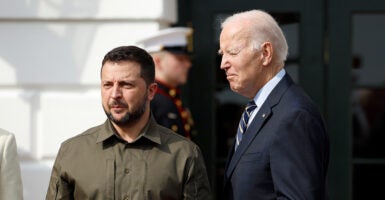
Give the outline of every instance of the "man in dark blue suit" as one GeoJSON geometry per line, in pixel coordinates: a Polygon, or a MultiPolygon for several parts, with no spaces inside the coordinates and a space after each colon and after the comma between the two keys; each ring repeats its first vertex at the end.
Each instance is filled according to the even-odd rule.
{"type": "Polygon", "coordinates": [[[326,189],[326,180],[329,158],[329,140],[323,120],[317,107],[301,88],[296,85],[285,71],[284,66],[288,50],[287,43],[281,29],[272,16],[262,10],[252,10],[233,15],[223,22],[220,37],[220,48],[219,52],[222,56],[221,67],[226,73],[227,78],[233,91],[250,99],[250,103],[241,118],[234,147],[230,152],[226,166],[225,177],[225,195],[228,199],[241,200],[257,200],[278,199],[309,200],[327,198],[326,189]]]}

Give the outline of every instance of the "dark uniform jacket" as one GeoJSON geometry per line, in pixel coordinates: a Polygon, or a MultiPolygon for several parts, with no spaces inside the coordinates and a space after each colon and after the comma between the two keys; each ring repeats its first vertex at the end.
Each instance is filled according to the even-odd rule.
{"type": "Polygon", "coordinates": [[[195,134],[193,128],[193,120],[190,112],[183,104],[181,98],[181,93],[179,88],[170,87],[163,83],[158,81],[156,81],[158,85],[158,89],[156,94],[154,98],[151,102],[151,109],[156,120],[159,124],[168,128],[181,135],[186,137],[190,139],[195,134]]]}

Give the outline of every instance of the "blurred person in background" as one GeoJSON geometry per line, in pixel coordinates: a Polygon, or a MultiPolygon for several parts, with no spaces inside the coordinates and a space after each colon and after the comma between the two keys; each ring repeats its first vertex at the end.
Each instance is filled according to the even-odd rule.
{"type": "Polygon", "coordinates": [[[156,120],[159,124],[171,129],[175,132],[190,139],[196,135],[196,130],[194,130],[194,122],[190,110],[183,104],[181,97],[181,89],[179,87],[187,83],[189,71],[192,65],[190,56],[192,53],[192,29],[185,27],[173,27],[165,29],[159,31],[153,35],[142,39],[137,42],[140,45],[150,53],[154,60],[156,73],[156,82],[158,85],[158,89],[154,98],[151,102],[151,109],[156,120]]]}

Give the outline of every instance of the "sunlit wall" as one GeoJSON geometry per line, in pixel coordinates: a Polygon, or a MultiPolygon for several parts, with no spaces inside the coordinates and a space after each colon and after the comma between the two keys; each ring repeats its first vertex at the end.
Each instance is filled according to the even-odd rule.
{"type": "Polygon", "coordinates": [[[61,142],[91,127],[102,123],[106,118],[101,105],[99,83],[101,62],[103,57],[108,51],[117,46],[134,44],[138,39],[176,22],[177,10],[176,0],[73,0],[1,0],[0,5],[0,127],[14,133],[16,137],[21,163],[22,174],[24,189],[24,199],[29,200],[44,199],[48,183],[52,165],[61,142]]]}

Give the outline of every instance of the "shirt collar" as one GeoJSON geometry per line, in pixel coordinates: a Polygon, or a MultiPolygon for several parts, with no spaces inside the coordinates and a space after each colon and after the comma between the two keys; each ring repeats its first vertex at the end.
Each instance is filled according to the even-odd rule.
{"type": "Polygon", "coordinates": [[[107,119],[102,126],[100,134],[98,134],[96,141],[96,143],[98,143],[102,142],[106,140],[112,136],[114,135],[114,130],[110,121],[107,119]]]}
{"type": "Polygon", "coordinates": [[[144,137],[153,142],[159,144],[161,144],[161,137],[159,132],[157,128],[158,125],[154,118],[152,114],[151,113],[150,119],[146,126],[144,128],[141,133],[142,137],[144,137]]]}
{"type": "Polygon", "coordinates": [[[258,109],[259,108],[263,105],[263,104],[271,92],[283,77],[286,73],[284,69],[281,69],[277,74],[260,89],[254,98],[254,102],[256,103],[258,109]]]}
{"type": "MultiPolygon", "coordinates": [[[[161,144],[161,140],[160,135],[156,128],[157,124],[155,120],[151,114],[149,121],[145,126],[140,133],[138,138],[132,143],[134,143],[142,137],[143,137],[155,143],[160,144],[161,144]]],[[[112,125],[111,121],[107,119],[103,125],[102,126],[102,130],[100,134],[98,136],[95,143],[99,143],[104,141],[117,134],[115,130],[112,125]]]]}

